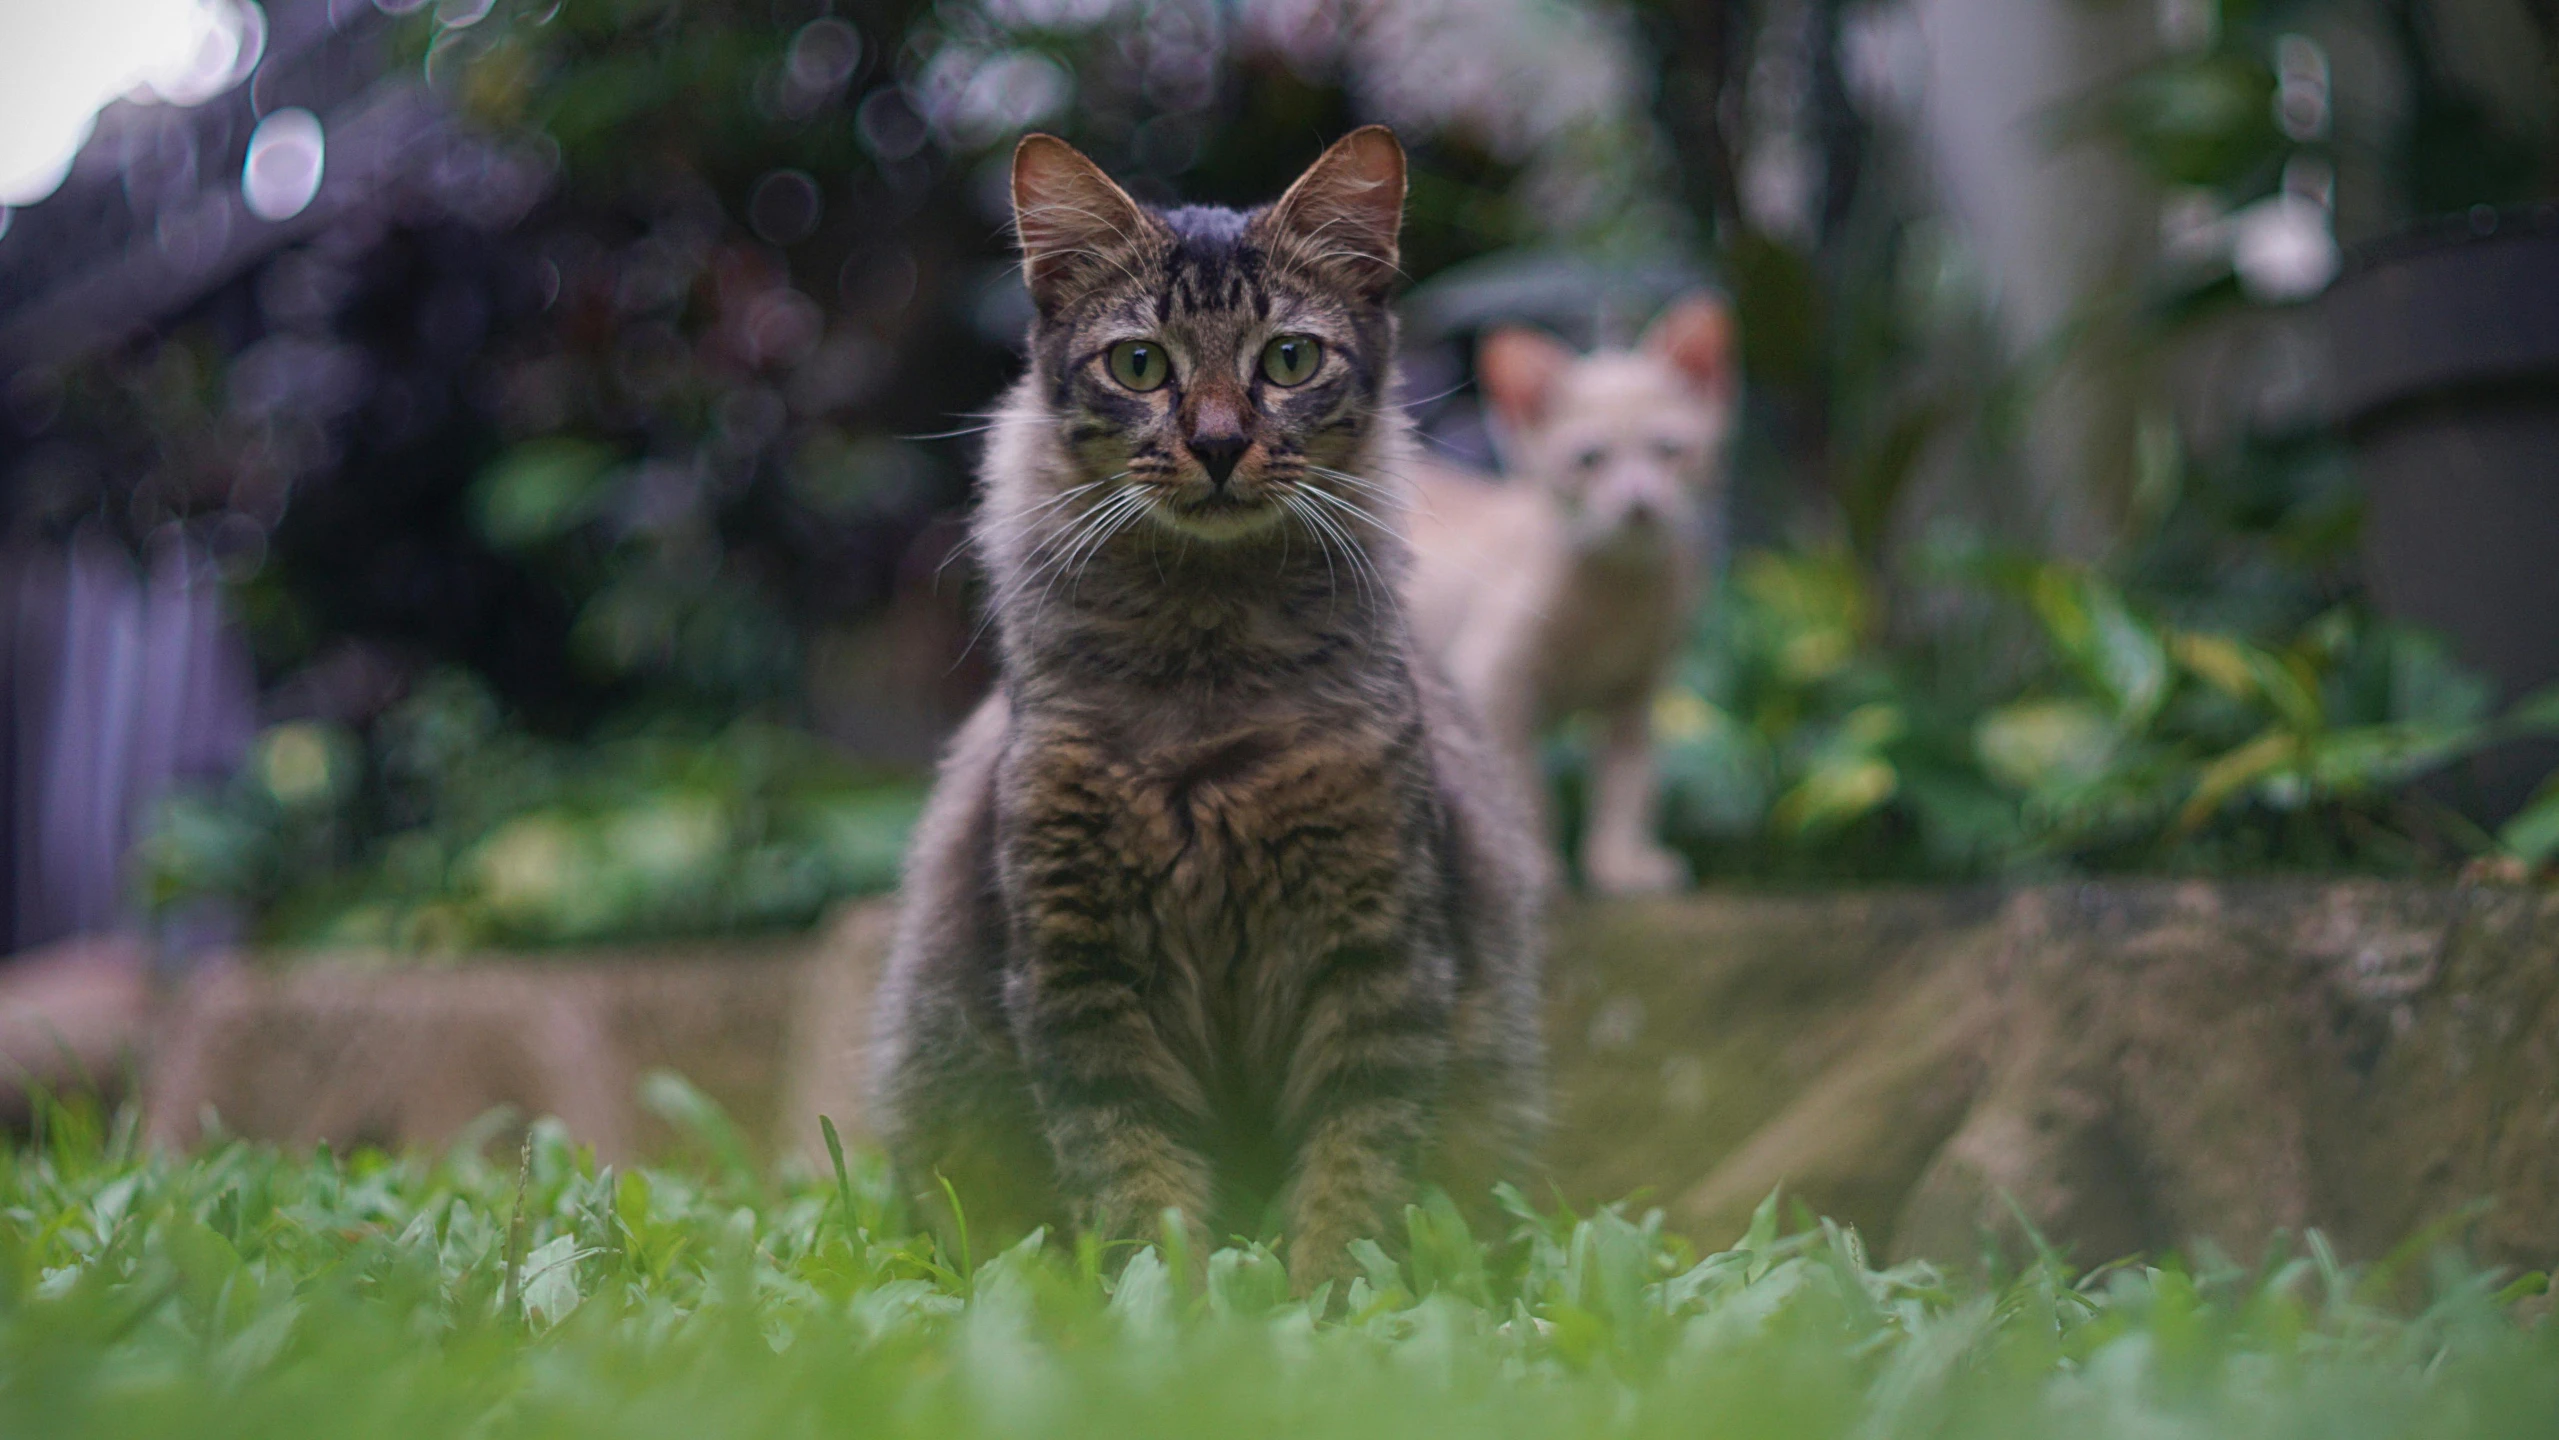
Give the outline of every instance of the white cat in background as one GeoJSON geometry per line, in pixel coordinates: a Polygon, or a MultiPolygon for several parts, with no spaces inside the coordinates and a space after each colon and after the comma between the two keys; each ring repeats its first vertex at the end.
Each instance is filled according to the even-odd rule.
{"type": "Polygon", "coordinates": [[[1543,332],[1507,327],[1482,341],[1477,366],[1507,477],[1503,482],[1438,465],[1418,465],[1411,595],[1415,627],[1533,783],[1536,737],[1547,728],[1582,713],[1597,720],[1590,807],[1579,859],[1587,884],[1604,894],[1656,893],[1686,884],[1687,866],[1656,839],[1658,796],[1650,733],[1651,703],[1685,635],[1717,546],[1736,391],[1735,332],[1729,310],[1716,299],[1693,296],[1659,317],[1635,348],[1580,355],[1543,332]]]}

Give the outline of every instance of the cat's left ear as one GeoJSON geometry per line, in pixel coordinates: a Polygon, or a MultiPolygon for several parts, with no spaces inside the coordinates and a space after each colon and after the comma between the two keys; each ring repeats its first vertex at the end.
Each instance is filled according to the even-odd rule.
{"type": "Polygon", "coordinates": [[[1306,264],[1340,273],[1365,294],[1382,294],[1398,276],[1398,237],[1406,193],[1406,160],[1400,144],[1387,126],[1369,125],[1344,136],[1319,157],[1260,220],[1274,249],[1294,253],[1306,264]]]}
{"type": "Polygon", "coordinates": [[[1666,360],[1704,394],[1716,397],[1730,395],[1736,380],[1735,346],[1736,328],[1730,309],[1720,299],[1706,295],[1692,295],[1676,304],[1656,320],[1641,340],[1642,351],[1666,360]]]}

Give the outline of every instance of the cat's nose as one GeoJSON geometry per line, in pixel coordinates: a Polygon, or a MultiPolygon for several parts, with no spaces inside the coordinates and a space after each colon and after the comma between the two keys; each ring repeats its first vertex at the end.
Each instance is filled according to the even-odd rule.
{"type": "Polygon", "coordinates": [[[1238,429],[1218,429],[1190,434],[1186,440],[1187,448],[1206,473],[1213,486],[1223,489],[1250,444],[1250,437],[1238,429]]]}

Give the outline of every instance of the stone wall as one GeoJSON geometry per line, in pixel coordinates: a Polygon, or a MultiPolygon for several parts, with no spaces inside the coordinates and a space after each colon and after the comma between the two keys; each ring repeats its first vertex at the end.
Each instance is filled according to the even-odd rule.
{"type": "MultiPolygon", "coordinates": [[[[2559,1255],[2559,892],[2355,882],[2147,883],[1730,896],[1571,906],[1558,918],[1550,989],[1557,1120],[1545,1186],[1580,1204],[1638,1193],[1703,1242],[1721,1242],[1772,1187],[1862,1228],[1881,1251],[1964,1260],[2026,1219],[2085,1261],[2211,1239],[2244,1255],[2277,1231],[2321,1226],[2346,1253],[2368,1257],[2449,1216],[2489,1258],[2546,1267],[2559,1255]]],[[[807,941],[748,950],[493,961],[442,968],[236,965],[149,1001],[134,1023],[153,1135],[183,1144],[210,1110],[231,1131],[293,1141],[442,1143],[493,1106],[560,1115],[609,1158],[661,1150],[670,1133],[635,1102],[640,1076],[659,1066],[684,1072],[773,1148],[816,1153],[818,1113],[860,1136],[860,1040],[886,930],[884,907],[862,906],[807,941]]]]}
{"type": "Polygon", "coordinates": [[[2470,1236],[2491,1258],[2546,1267],[2559,1252],[2559,894],[2356,883],[2065,885],[2010,894],[1918,892],[1687,901],[1578,913],[1564,924],[1556,964],[1557,1170],[1587,1194],[1649,1186],[1677,1223],[1703,1238],[1736,1233],[1756,1201],[1781,1183],[1817,1210],[1856,1222],[1888,1253],[1975,1256],[1985,1232],[2015,1236],[2019,1214],[2085,1261],[2209,1237],[2244,1255],[2278,1231],[2318,1225],[2347,1253],[2373,1257],[2424,1227],[2484,1203],[2470,1236]]]}

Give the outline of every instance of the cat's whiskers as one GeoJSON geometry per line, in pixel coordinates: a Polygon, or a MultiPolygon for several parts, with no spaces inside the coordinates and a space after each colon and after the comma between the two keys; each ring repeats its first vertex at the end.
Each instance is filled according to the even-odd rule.
{"type": "MultiPolygon", "coordinates": [[[[1049,509],[1115,480],[1125,478],[1129,472],[1124,472],[1074,487],[1032,509],[1022,513],[1020,519],[1029,519],[1049,509]]],[[[975,545],[973,540],[955,547],[935,569],[933,579],[936,589],[943,573],[960,557],[974,552],[975,545]]]]}
{"type": "MultiPolygon", "coordinates": [[[[1350,531],[1344,527],[1342,521],[1310,503],[1297,511],[1320,533],[1330,536],[1341,544],[1357,584],[1371,607],[1392,609],[1392,589],[1350,531]]],[[[1311,487],[1299,487],[1293,493],[1306,501],[1330,503],[1366,522],[1370,518],[1344,501],[1311,487]]]]}
{"type": "MultiPolygon", "coordinates": [[[[1378,586],[1390,599],[1389,608],[1394,609],[1400,604],[1401,592],[1388,580],[1372,554],[1363,547],[1358,553],[1360,561],[1365,564],[1378,586]]],[[[1386,528],[1380,520],[1339,497],[1320,490],[1309,489],[1309,495],[1321,501],[1329,503],[1341,510],[1344,515],[1356,517],[1381,528],[1386,528]]]]}
{"type": "Polygon", "coordinates": [[[1401,489],[1383,484],[1367,477],[1310,462],[1307,467],[1311,472],[1352,488],[1367,498],[1395,510],[1408,512],[1416,509],[1416,503],[1409,492],[1409,487],[1401,489]]]}
{"type": "MultiPolygon", "coordinates": [[[[1281,489],[1275,492],[1282,505],[1306,524],[1316,540],[1319,553],[1325,560],[1328,580],[1328,610],[1338,604],[1338,581],[1328,541],[1324,537],[1318,518],[1293,489],[1281,489]]],[[[1285,572],[1286,567],[1285,535],[1280,569],[1285,572]]]]}
{"type": "Polygon", "coordinates": [[[1388,400],[1382,403],[1367,407],[1373,415],[1393,411],[1405,411],[1432,404],[1456,395],[1468,387],[1464,381],[1432,394],[1407,400],[1388,400]]]}
{"type": "Polygon", "coordinates": [[[1078,593],[1082,576],[1111,540],[1139,522],[1152,505],[1151,498],[1125,508],[1107,529],[1087,547],[1068,584],[1068,597],[1072,600],[1078,593]]]}
{"type": "MultiPolygon", "coordinates": [[[[1084,516],[1078,528],[1078,537],[1063,552],[1040,572],[1048,577],[1033,613],[1044,612],[1059,583],[1071,576],[1079,585],[1083,571],[1111,538],[1145,511],[1153,503],[1145,488],[1133,486],[1119,490],[1084,516]]],[[[1070,584],[1069,598],[1076,592],[1070,584]]]]}
{"type": "MultiPolygon", "coordinates": [[[[1114,497],[1076,519],[1074,524],[1047,537],[1025,557],[1025,568],[1021,576],[990,604],[989,623],[1020,601],[1033,585],[1062,573],[1077,546],[1100,527],[1118,497],[1114,497]]],[[[1047,593],[1044,589],[1039,606],[1034,607],[1034,614],[1045,605],[1047,593]]]]}
{"type": "MultiPolygon", "coordinates": [[[[1090,511],[1065,527],[1042,536],[1021,556],[1022,575],[988,600],[986,610],[950,669],[955,672],[1001,615],[1004,609],[1050,567],[1041,557],[1081,535],[1092,517],[1090,511]]],[[[1070,488],[1016,516],[1016,523],[1027,521],[1091,491],[1127,477],[1127,470],[1070,488]]],[[[973,548],[965,545],[943,562],[943,569],[960,553],[973,548]]]]}
{"type": "Polygon", "coordinates": [[[998,428],[1001,423],[1001,419],[991,419],[986,423],[977,425],[960,427],[944,431],[901,435],[895,437],[900,441],[914,443],[947,440],[988,433],[998,428]]]}
{"type": "Polygon", "coordinates": [[[988,423],[956,428],[947,431],[897,436],[900,441],[921,442],[957,438],[977,434],[987,433],[1000,427],[1011,412],[996,410],[946,412],[950,418],[983,421],[988,423]]]}
{"type": "Polygon", "coordinates": [[[1377,475],[1396,483],[1391,487],[1383,484],[1376,478],[1324,467],[1322,472],[1329,478],[1347,483],[1369,485],[1380,502],[1400,511],[1406,518],[1417,515],[1437,520],[1441,514],[1432,502],[1428,487],[1418,484],[1399,471],[1377,468],[1377,475]]]}
{"type": "Polygon", "coordinates": [[[1091,490],[1129,477],[1132,472],[1127,469],[1112,475],[1068,489],[1040,504],[1022,512],[1016,519],[1027,520],[1036,517],[1053,508],[1091,490]]]}

